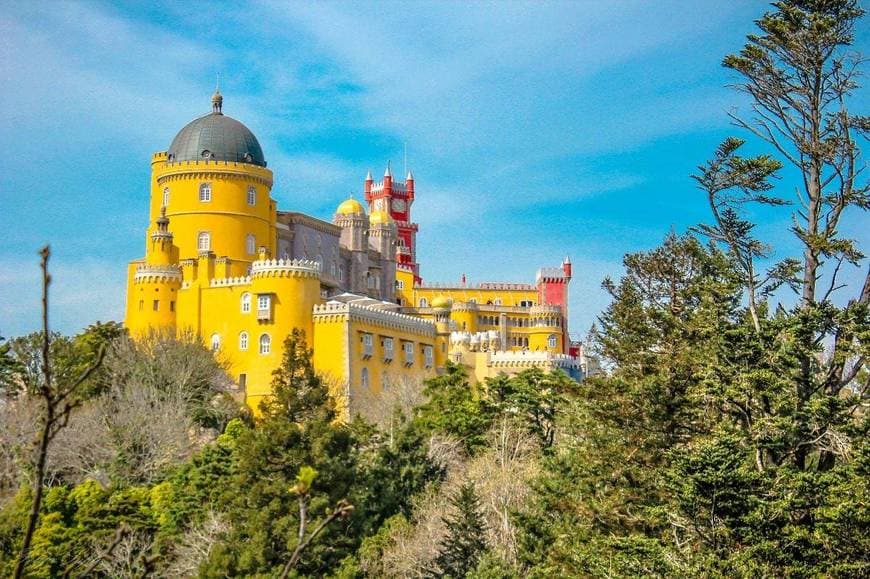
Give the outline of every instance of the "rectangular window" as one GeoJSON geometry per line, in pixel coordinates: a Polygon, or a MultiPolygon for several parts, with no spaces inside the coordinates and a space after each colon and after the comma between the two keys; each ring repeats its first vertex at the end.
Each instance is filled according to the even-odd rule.
{"type": "Polygon", "coordinates": [[[392,360],[394,355],[393,340],[392,338],[383,338],[382,344],[384,351],[384,360],[392,360]]]}
{"type": "Polygon", "coordinates": [[[403,345],[404,356],[404,360],[405,364],[410,365],[414,364],[414,346],[413,342],[404,342],[403,345]]]}
{"type": "Polygon", "coordinates": [[[271,298],[270,294],[258,295],[257,302],[257,320],[271,320],[271,298]]]}
{"type": "Polygon", "coordinates": [[[404,288],[404,281],[402,280],[398,280],[397,279],[396,284],[397,289],[403,290],[404,288]]]}
{"type": "Polygon", "coordinates": [[[371,334],[362,334],[361,340],[363,345],[362,352],[363,357],[371,357],[373,353],[373,338],[371,334]]]}
{"type": "Polygon", "coordinates": [[[175,311],[175,303],[174,301],[170,301],[169,309],[171,313],[175,311]]]}
{"type": "Polygon", "coordinates": [[[158,311],[159,305],[159,300],[153,300],[153,311],[158,311]]]}
{"type": "Polygon", "coordinates": [[[250,186],[247,191],[247,201],[248,205],[254,206],[256,203],[256,191],[254,187],[250,186]]]}
{"type": "Polygon", "coordinates": [[[246,386],[246,375],[247,374],[243,373],[239,375],[238,384],[239,389],[244,390],[245,390],[246,386]]]}
{"type": "Polygon", "coordinates": [[[433,354],[433,350],[432,346],[426,345],[428,346],[424,346],[424,364],[426,368],[430,368],[434,365],[433,354]]]}
{"type": "Polygon", "coordinates": [[[211,183],[201,183],[199,190],[199,198],[200,202],[211,202],[211,183]]]}

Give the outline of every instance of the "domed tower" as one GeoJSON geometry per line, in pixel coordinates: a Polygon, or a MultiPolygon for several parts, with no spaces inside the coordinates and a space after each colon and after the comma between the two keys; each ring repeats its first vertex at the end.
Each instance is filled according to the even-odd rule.
{"type": "Polygon", "coordinates": [[[351,252],[345,290],[356,293],[365,293],[367,289],[366,282],[369,269],[368,248],[369,220],[363,205],[352,197],[339,204],[333,219],[333,223],[341,227],[340,245],[351,252]]]}
{"type": "Polygon", "coordinates": [[[380,285],[381,289],[381,299],[391,302],[395,300],[396,258],[396,225],[389,213],[385,211],[377,210],[371,213],[369,220],[369,246],[381,255],[381,266],[382,277],[380,285]]]}
{"type": "Polygon", "coordinates": [[[156,153],[152,159],[152,185],[150,210],[152,222],[164,209],[171,221],[180,260],[194,259],[202,255],[218,256],[226,265],[225,276],[244,276],[262,246],[273,255],[276,241],[276,206],[270,195],[273,176],[266,163],[260,144],[252,132],[240,122],[222,113],[223,96],[217,91],[212,97],[212,112],[190,122],[175,136],[166,152],[156,153]]]}

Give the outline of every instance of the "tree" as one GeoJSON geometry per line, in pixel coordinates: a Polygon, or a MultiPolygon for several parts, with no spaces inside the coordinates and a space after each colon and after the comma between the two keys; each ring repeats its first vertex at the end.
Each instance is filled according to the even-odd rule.
{"type": "MultiPolygon", "coordinates": [[[[861,265],[864,255],[853,240],[840,236],[840,224],[849,210],[870,208],[870,191],[858,142],[870,133],[870,117],[853,114],[848,108],[864,58],[846,50],[852,43],[855,23],[864,13],[855,0],[781,0],[773,5],[775,9],[756,21],[761,33],[749,35],[743,51],[726,57],[722,64],[740,76],[736,88],[750,97],[753,116],[746,118],[732,112],[734,122],[772,146],[800,174],[792,230],[804,250],[800,260],[800,302],[793,334],[796,344],[793,353],[799,363],[793,377],[796,391],[796,438],[788,459],[799,469],[831,469],[841,453],[829,444],[834,422],[813,409],[830,404],[863,372],[867,359],[868,306],[870,302],[870,270],[865,274],[863,285],[844,308],[832,307],[829,299],[844,287],[839,278],[843,264],[861,265]]],[[[867,380],[856,386],[866,393],[867,380]]]]}
{"type": "Polygon", "coordinates": [[[439,576],[459,579],[475,569],[479,560],[487,549],[485,537],[485,527],[481,513],[479,500],[475,492],[473,483],[467,482],[461,486],[459,490],[449,501],[454,512],[444,518],[447,530],[447,534],[441,543],[440,550],[435,562],[439,576]]]}
{"type": "Polygon", "coordinates": [[[42,320],[43,326],[40,371],[39,376],[28,384],[42,400],[41,429],[38,437],[32,503],[14,574],[14,579],[20,579],[26,566],[31,545],[37,525],[44,491],[44,479],[50,443],[67,424],[73,410],[82,403],[81,391],[89,379],[99,367],[105,354],[105,348],[100,348],[92,362],[76,376],[61,376],[59,381],[52,373],[51,354],[51,335],[49,331],[49,287],[51,280],[48,270],[48,262],[51,250],[46,246],[41,250],[42,288],[42,320]]]}

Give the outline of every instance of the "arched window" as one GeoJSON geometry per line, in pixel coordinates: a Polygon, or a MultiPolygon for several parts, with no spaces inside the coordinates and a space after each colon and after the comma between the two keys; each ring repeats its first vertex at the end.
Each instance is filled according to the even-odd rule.
{"type": "Polygon", "coordinates": [[[214,353],[220,349],[220,335],[216,333],[214,333],[211,337],[211,349],[214,353]]]}
{"type": "Polygon", "coordinates": [[[198,235],[197,246],[199,251],[210,251],[210,236],[209,232],[200,232],[198,235]]]}
{"type": "Polygon", "coordinates": [[[422,308],[427,308],[428,306],[428,300],[425,298],[421,298],[419,301],[419,307],[422,308]]]}
{"type": "Polygon", "coordinates": [[[368,388],[369,386],[369,373],[368,368],[363,367],[361,371],[361,387],[364,388],[368,388]]]}
{"type": "Polygon", "coordinates": [[[251,294],[246,292],[241,295],[241,313],[249,313],[251,310],[251,294]]]}
{"type": "Polygon", "coordinates": [[[248,254],[256,254],[256,242],[254,234],[248,234],[246,238],[246,250],[248,254]]]}
{"type": "Polygon", "coordinates": [[[259,339],[259,354],[264,355],[270,353],[271,347],[271,337],[267,334],[262,334],[259,339]]]}
{"type": "Polygon", "coordinates": [[[501,306],[502,304],[502,300],[499,298],[498,298],[493,301],[494,305],[501,306]]]}
{"type": "Polygon", "coordinates": [[[162,206],[167,207],[169,203],[170,190],[168,186],[163,189],[163,199],[162,206]]]}
{"type": "Polygon", "coordinates": [[[548,338],[548,347],[551,349],[555,349],[557,346],[557,336],[555,335],[550,335],[548,338]]]}
{"type": "Polygon", "coordinates": [[[200,202],[211,202],[211,183],[201,183],[199,187],[199,198],[200,202]]]}
{"type": "Polygon", "coordinates": [[[247,190],[247,203],[252,206],[256,205],[256,190],[254,186],[249,186],[247,190]]]}
{"type": "Polygon", "coordinates": [[[244,351],[248,350],[248,333],[243,331],[239,335],[239,350],[244,351]]]}

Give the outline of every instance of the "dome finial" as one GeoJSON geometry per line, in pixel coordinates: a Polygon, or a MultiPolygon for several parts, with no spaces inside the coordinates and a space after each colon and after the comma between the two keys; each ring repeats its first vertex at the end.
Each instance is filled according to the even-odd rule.
{"type": "Polygon", "coordinates": [[[213,110],[213,114],[222,114],[222,104],[223,98],[220,92],[219,87],[220,78],[218,73],[216,81],[216,88],[214,93],[211,98],[213,110]]]}

